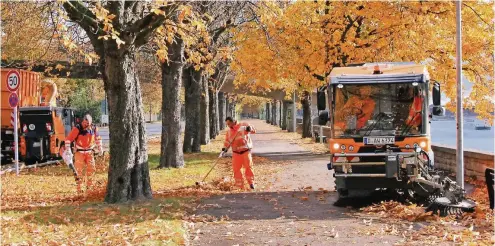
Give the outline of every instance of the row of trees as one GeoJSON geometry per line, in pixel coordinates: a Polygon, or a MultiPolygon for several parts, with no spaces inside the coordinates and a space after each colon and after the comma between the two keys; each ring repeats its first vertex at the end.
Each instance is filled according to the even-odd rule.
{"type": "MultiPolygon", "coordinates": [[[[237,84],[259,90],[283,89],[289,93],[296,91],[302,103],[304,114],[303,136],[311,136],[310,115],[311,92],[326,84],[326,80],[333,67],[345,66],[354,63],[391,61],[396,62],[401,61],[423,63],[428,65],[431,78],[440,82],[450,102],[446,107],[455,112],[456,91],[455,42],[455,2],[377,1],[373,2],[313,1],[298,1],[292,3],[266,2],[257,9],[258,17],[256,21],[238,28],[234,37],[236,48],[231,69],[235,71],[237,84]]],[[[494,41],[493,32],[494,24],[492,3],[473,1],[463,3],[462,9],[463,31],[463,71],[465,76],[473,85],[471,92],[465,94],[465,104],[467,108],[474,108],[479,117],[492,120],[494,111],[495,93],[493,81],[493,49],[494,41]]]]}
{"type": "Polygon", "coordinates": [[[250,21],[252,11],[246,11],[246,6],[254,4],[247,2],[223,2],[115,1],[61,1],[57,2],[10,2],[2,5],[2,23],[11,27],[2,37],[2,47],[11,50],[4,53],[3,59],[28,59],[34,64],[50,60],[84,61],[98,66],[108,100],[110,115],[110,161],[106,201],[113,203],[152,197],[149,174],[143,106],[153,107],[160,103],[159,109],[162,113],[162,143],[160,167],[182,167],[184,163],[183,152],[201,152],[201,145],[218,135],[223,125],[223,118],[232,109],[234,100],[229,100],[219,90],[228,78],[232,78],[230,68],[232,44],[232,29],[250,21]],[[182,104],[185,104],[186,131],[182,140],[180,130],[182,104]],[[18,31],[23,25],[30,32],[20,36],[18,31]],[[29,51],[20,57],[16,51],[23,49],[29,51]],[[148,98],[144,106],[143,97],[148,98]],[[30,15],[35,23],[30,22],[30,15]]]}
{"type": "MultiPolygon", "coordinates": [[[[148,106],[161,99],[160,108],[163,118],[161,167],[180,167],[184,165],[183,152],[196,152],[219,132],[223,119],[219,120],[224,108],[232,107],[218,89],[235,74],[235,84],[261,93],[276,89],[286,90],[288,96],[297,91],[305,113],[304,122],[310,122],[311,91],[322,85],[333,67],[362,62],[389,61],[409,61],[424,62],[430,65],[432,78],[442,82],[448,96],[455,102],[455,70],[453,58],[455,54],[455,11],[453,3],[443,2],[337,2],[333,1],[259,2],[224,2],[202,1],[187,2],[155,1],[61,1],[57,2],[20,3],[12,2],[2,3],[2,23],[5,28],[2,37],[2,49],[9,48],[2,58],[18,59],[20,41],[25,41],[27,56],[32,61],[71,59],[98,65],[110,109],[110,148],[111,154],[106,202],[119,202],[151,197],[143,106],[143,91],[151,98],[148,106]],[[186,128],[183,140],[180,136],[181,105],[184,100],[186,128]],[[27,36],[19,34],[18,29],[29,30],[27,36]]],[[[476,105],[476,111],[482,116],[492,117],[494,88],[489,79],[493,72],[493,19],[493,10],[488,3],[464,2],[463,14],[464,26],[464,70],[467,78],[475,83],[466,105],[476,105]]]]}

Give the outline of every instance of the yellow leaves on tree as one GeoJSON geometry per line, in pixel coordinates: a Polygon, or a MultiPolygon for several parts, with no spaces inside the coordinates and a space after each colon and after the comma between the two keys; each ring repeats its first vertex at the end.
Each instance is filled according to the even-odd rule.
{"type": "MultiPolygon", "coordinates": [[[[295,1],[284,6],[273,3],[269,4],[262,3],[258,4],[256,22],[238,28],[234,38],[235,46],[233,68],[236,74],[236,83],[263,90],[286,87],[288,81],[301,90],[311,90],[327,83],[326,78],[333,67],[344,66],[354,63],[394,61],[420,62],[428,65],[432,80],[438,80],[443,86],[444,92],[453,102],[455,98],[455,4],[448,2],[377,2],[295,1]]],[[[465,2],[463,6],[463,69],[466,79],[473,83],[472,90],[466,97],[466,105],[473,108],[482,117],[487,118],[492,117],[494,97],[494,88],[491,78],[493,74],[493,36],[489,30],[493,30],[493,10],[490,4],[478,2],[465,2]]]]}
{"type": "Polygon", "coordinates": [[[161,63],[168,61],[168,52],[167,45],[171,44],[176,36],[180,37],[184,41],[186,57],[186,62],[193,65],[198,70],[205,65],[206,60],[210,59],[210,54],[207,48],[206,44],[210,42],[210,38],[207,31],[206,23],[200,15],[192,10],[191,6],[187,4],[183,4],[177,7],[178,15],[177,20],[166,20],[163,26],[157,29],[156,34],[154,38],[154,42],[158,47],[156,54],[161,63]]]}
{"type": "Polygon", "coordinates": [[[51,10],[48,2],[3,2],[1,6],[2,26],[1,46],[2,54],[2,59],[7,60],[24,60],[28,61],[51,60],[60,60],[60,58],[66,56],[58,48],[57,36],[53,32],[53,25],[47,17],[51,10]]]}

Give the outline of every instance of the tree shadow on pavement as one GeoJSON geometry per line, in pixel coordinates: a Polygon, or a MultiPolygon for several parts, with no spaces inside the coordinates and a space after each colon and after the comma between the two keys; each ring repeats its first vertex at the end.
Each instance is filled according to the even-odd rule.
{"type": "Polygon", "coordinates": [[[329,155],[325,154],[316,154],[312,153],[309,151],[302,151],[298,152],[278,152],[260,153],[256,153],[255,151],[253,155],[261,157],[268,158],[275,161],[280,160],[300,161],[301,160],[308,161],[306,160],[319,159],[326,158],[330,159],[329,155]]]}
{"type": "Polygon", "coordinates": [[[219,218],[223,218],[227,217],[231,220],[266,220],[277,219],[281,217],[297,219],[312,220],[339,219],[349,218],[346,212],[351,212],[355,209],[380,201],[379,197],[357,197],[353,198],[353,203],[349,200],[342,203],[338,206],[333,205],[338,201],[337,193],[325,191],[282,191],[280,192],[259,192],[230,194],[212,197],[208,199],[203,200],[196,211],[196,215],[208,215],[219,218]]]}

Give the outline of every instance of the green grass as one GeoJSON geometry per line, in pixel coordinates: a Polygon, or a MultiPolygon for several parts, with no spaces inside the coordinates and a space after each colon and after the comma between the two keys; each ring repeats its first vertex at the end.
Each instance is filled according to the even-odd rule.
{"type": "MultiPolygon", "coordinates": [[[[185,155],[185,167],[183,168],[157,169],[159,162],[159,155],[149,155],[149,164],[152,171],[150,172],[152,188],[154,190],[167,190],[196,185],[194,182],[201,181],[210,169],[217,159],[218,153],[194,153],[185,155]]],[[[218,167],[211,172],[206,181],[221,177],[222,173],[218,167]]]]}
{"type": "MultiPolygon", "coordinates": [[[[157,195],[153,200],[116,205],[103,203],[104,187],[100,187],[101,193],[86,200],[75,202],[78,198],[75,192],[75,185],[70,172],[64,165],[41,168],[39,170],[23,173],[19,178],[14,175],[3,177],[2,194],[2,199],[7,202],[11,209],[1,211],[2,233],[1,245],[18,244],[27,244],[48,245],[55,242],[69,244],[103,244],[122,245],[128,242],[134,245],[177,245],[185,244],[186,230],[183,225],[182,216],[194,202],[195,197],[170,197],[164,198],[157,195]],[[21,207],[21,210],[11,210],[21,207]]],[[[159,155],[152,152],[149,156],[150,175],[153,192],[158,193],[164,191],[173,193],[174,189],[190,186],[194,186],[196,181],[200,181],[209,170],[216,160],[218,153],[201,153],[185,154],[185,168],[157,169],[159,162],[159,155]]],[[[221,169],[215,169],[206,181],[219,177],[223,174],[221,169]]],[[[97,174],[98,180],[106,180],[106,170],[102,170],[97,174]]]]}

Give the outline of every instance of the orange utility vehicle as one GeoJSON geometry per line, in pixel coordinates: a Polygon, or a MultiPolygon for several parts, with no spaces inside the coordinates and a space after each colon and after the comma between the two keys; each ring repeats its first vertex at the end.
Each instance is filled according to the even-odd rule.
{"type": "Polygon", "coordinates": [[[26,164],[32,164],[36,162],[41,162],[52,159],[57,159],[61,158],[59,151],[60,147],[64,145],[64,141],[66,137],[70,132],[75,123],[73,110],[69,108],[57,107],[55,98],[57,93],[57,87],[53,82],[47,81],[42,81],[41,86],[40,106],[32,107],[21,107],[19,110],[21,130],[20,145],[20,156],[25,160],[26,164]]]}
{"type": "Polygon", "coordinates": [[[7,88],[6,82],[8,73],[13,70],[17,71],[19,74],[21,79],[21,83],[17,91],[17,94],[19,98],[19,107],[33,106],[37,106],[39,102],[38,96],[40,91],[40,75],[37,73],[29,71],[13,69],[6,69],[2,68],[1,71],[1,124],[1,162],[2,164],[10,162],[14,157],[14,117],[19,117],[14,115],[14,110],[9,105],[8,99],[11,92],[7,88]]]}
{"type": "MultiPolygon", "coordinates": [[[[328,139],[331,155],[328,169],[334,171],[336,189],[341,198],[366,191],[385,190],[398,191],[409,199],[417,201],[427,201],[432,210],[448,213],[472,210],[475,202],[464,199],[464,191],[450,179],[434,169],[434,162],[431,143],[429,118],[433,115],[442,115],[440,84],[431,82],[426,66],[412,63],[375,63],[333,68],[329,76],[328,93],[329,98],[328,102],[329,110],[319,114],[319,125],[330,125],[331,134],[328,139]],[[432,87],[433,110],[430,115],[428,104],[430,87],[432,87]]],[[[325,110],[326,100],[325,91],[319,90],[318,95],[318,110],[325,110]]]]}

